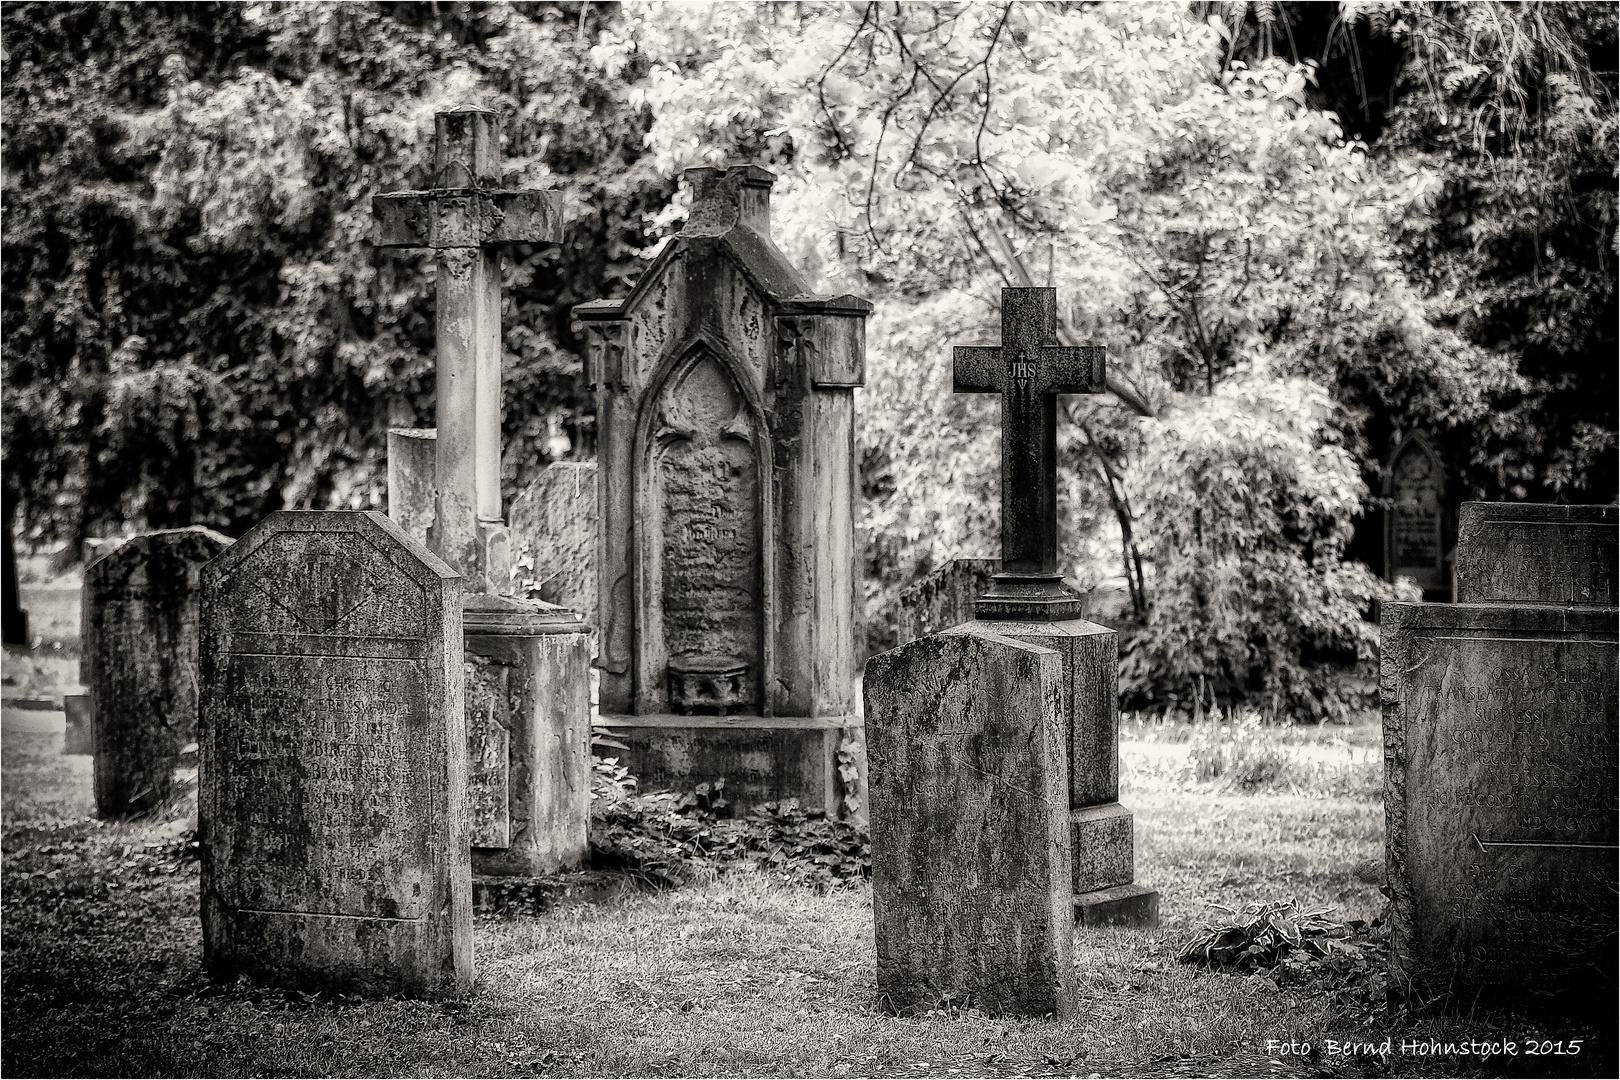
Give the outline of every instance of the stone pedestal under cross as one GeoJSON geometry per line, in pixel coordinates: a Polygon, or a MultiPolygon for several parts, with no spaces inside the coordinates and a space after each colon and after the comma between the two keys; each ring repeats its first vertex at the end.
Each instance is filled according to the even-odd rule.
{"type": "Polygon", "coordinates": [[[462,577],[470,838],[474,872],[497,877],[532,876],[577,866],[586,858],[589,790],[589,638],[577,612],[511,597],[510,545],[501,507],[501,319],[500,246],[511,243],[558,243],[562,232],[561,197],[550,190],[501,190],[500,118],[484,109],[466,108],[437,115],[433,189],[380,195],[373,200],[378,246],[432,248],[438,263],[436,318],[437,364],[436,432],[390,432],[389,516],[413,533],[425,524],[427,545],[462,577]],[[431,446],[431,477],[421,476],[431,446]]]}
{"type": "Polygon", "coordinates": [[[501,412],[501,245],[513,243],[559,243],[562,237],[561,195],[550,190],[501,190],[500,122],[496,113],[466,108],[437,115],[433,189],[382,194],[373,199],[378,247],[430,247],[437,254],[437,441],[435,466],[436,508],[431,547],[463,577],[467,593],[502,594],[509,590],[509,551],[500,498],[501,412]]]}
{"type": "Polygon", "coordinates": [[[1105,349],[1099,346],[1066,347],[1056,344],[1056,290],[1051,288],[1006,288],[1002,294],[1002,342],[1000,346],[959,346],[954,349],[953,391],[1000,394],[1001,401],[1002,451],[1001,482],[1001,526],[1002,568],[989,592],[979,598],[974,608],[978,618],[1046,621],[1081,618],[1081,598],[1061,580],[1057,560],[1056,470],[1056,402],[1059,393],[1104,393],[1105,349]]]}

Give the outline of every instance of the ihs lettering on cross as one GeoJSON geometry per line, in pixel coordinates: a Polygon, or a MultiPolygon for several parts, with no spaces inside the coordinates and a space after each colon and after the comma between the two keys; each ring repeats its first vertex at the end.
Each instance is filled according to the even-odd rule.
{"type": "Polygon", "coordinates": [[[561,242],[563,200],[553,190],[501,190],[500,119],[495,113],[471,107],[437,114],[433,186],[430,190],[397,192],[373,197],[378,246],[431,248],[437,253],[436,352],[436,516],[428,537],[435,552],[462,575],[467,592],[497,594],[510,588],[510,552],[500,501],[501,411],[501,244],[561,242]]]}
{"type": "Polygon", "coordinates": [[[1056,406],[1059,393],[1103,393],[1105,389],[1105,349],[1100,346],[1067,347],[1056,343],[1056,290],[1052,288],[1005,288],[1002,293],[1002,341],[1000,347],[958,346],[953,351],[953,390],[958,393],[998,393],[1001,397],[1002,459],[1002,568],[990,590],[975,602],[977,618],[1048,621],[1082,617],[1081,597],[1064,583],[1058,571],[1056,489],[1056,406]]]}

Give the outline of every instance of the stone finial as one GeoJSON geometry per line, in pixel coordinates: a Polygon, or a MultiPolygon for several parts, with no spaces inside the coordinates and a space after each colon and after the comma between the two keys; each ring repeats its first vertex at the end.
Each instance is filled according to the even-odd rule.
{"type": "Polygon", "coordinates": [[[692,207],[681,236],[708,236],[721,235],[737,225],[747,226],[764,237],[770,236],[770,191],[777,177],[771,171],[755,165],[732,165],[724,169],[705,167],[686,169],[684,175],[693,192],[692,207]]]}
{"type": "Polygon", "coordinates": [[[436,114],[434,188],[459,188],[483,186],[498,186],[501,180],[500,116],[493,112],[470,105],[455,110],[436,114]]]}

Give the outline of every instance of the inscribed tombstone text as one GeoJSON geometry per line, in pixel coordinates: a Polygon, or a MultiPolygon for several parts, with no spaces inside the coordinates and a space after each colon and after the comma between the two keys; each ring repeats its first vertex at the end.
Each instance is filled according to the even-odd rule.
{"type": "Polygon", "coordinates": [[[244,973],[273,983],[371,993],[455,994],[469,989],[472,971],[459,580],[449,568],[380,513],[305,511],[273,514],[207,568],[205,576],[199,766],[204,963],[218,978],[244,973]]]}
{"type": "Polygon", "coordinates": [[[1616,600],[1617,524],[1620,512],[1614,505],[1575,506],[1470,502],[1461,506],[1456,564],[1458,603],[1545,603],[1615,607],[1616,600]]]}

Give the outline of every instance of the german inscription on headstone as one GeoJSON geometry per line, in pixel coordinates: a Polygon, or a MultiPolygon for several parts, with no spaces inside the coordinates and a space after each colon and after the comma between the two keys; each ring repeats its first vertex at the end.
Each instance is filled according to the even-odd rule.
{"type": "Polygon", "coordinates": [[[204,527],[193,527],[137,535],[94,562],[86,570],[82,596],[81,679],[88,691],[96,805],[101,817],[117,817],[150,811],[170,797],[180,749],[197,738],[198,616],[202,566],[232,544],[229,538],[204,527]]]}
{"type": "Polygon", "coordinates": [[[1398,979],[1426,993],[1555,993],[1615,987],[1616,927],[1617,679],[1616,611],[1534,606],[1385,604],[1382,617],[1381,687],[1385,743],[1388,876],[1392,895],[1392,968],[1398,979]]]}
{"type": "Polygon", "coordinates": [[[274,513],[207,568],[204,578],[199,820],[205,965],[217,977],[250,976],[281,985],[370,993],[455,994],[468,990],[472,976],[469,848],[459,579],[447,566],[380,513],[307,511],[274,513]]]}
{"type": "Polygon", "coordinates": [[[1391,501],[1386,518],[1386,576],[1391,582],[1402,576],[1412,579],[1430,600],[1450,599],[1450,583],[1446,557],[1445,482],[1440,460],[1424,437],[1414,433],[1401,442],[1391,459],[1385,482],[1385,496],[1391,501]]]}
{"type": "Polygon", "coordinates": [[[864,686],[869,737],[873,894],[880,999],[892,1010],[928,1009],[946,1002],[992,1014],[1068,1014],[1075,1004],[1071,949],[1074,922],[1069,814],[1068,733],[1062,700],[1062,657],[1056,652],[995,635],[978,622],[950,633],[922,638],[869,660],[864,686]]]}
{"type": "Polygon", "coordinates": [[[1614,505],[1577,506],[1471,502],[1462,504],[1456,558],[1458,603],[1544,603],[1607,607],[1616,607],[1617,523],[1620,513],[1614,505]]]}

